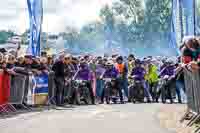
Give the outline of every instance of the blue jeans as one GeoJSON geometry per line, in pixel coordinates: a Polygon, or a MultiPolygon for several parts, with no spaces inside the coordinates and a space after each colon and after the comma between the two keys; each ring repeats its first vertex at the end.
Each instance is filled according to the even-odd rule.
{"type": "Polygon", "coordinates": [[[104,81],[100,79],[97,79],[96,82],[96,96],[101,97],[103,91],[104,85],[104,81]]]}
{"type": "Polygon", "coordinates": [[[184,83],[178,80],[176,82],[176,92],[179,100],[181,100],[181,96],[185,97],[184,98],[183,98],[185,102],[185,100],[186,99],[185,96],[186,98],[185,93],[184,95],[185,91],[185,87],[184,83]]]}
{"type": "Polygon", "coordinates": [[[120,85],[120,89],[124,90],[124,93],[127,98],[129,97],[128,86],[128,79],[126,78],[122,78],[124,79],[119,79],[120,84],[119,82],[120,85]]]}
{"type": "Polygon", "coordinates": [[[147,99],[150,99],[151,95],[149,89],[149,83],[147,81],[143,81],[145,82],[143,83],[145,96],[147,99]]]}

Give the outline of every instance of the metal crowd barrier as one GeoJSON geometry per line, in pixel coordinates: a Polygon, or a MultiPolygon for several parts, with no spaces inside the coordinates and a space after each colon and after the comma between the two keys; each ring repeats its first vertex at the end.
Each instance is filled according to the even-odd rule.
{"type": "Polygon", "coordinates": [[[11,75],[10,86],[11,84],[10,93],[9,101],[8,101],[10,105],[20,105],[24,107],[26,107],[23,104],[24,93],[25,89],[25,85],[26,77],[25,75],[18,74],[16,75],[11,75]]]}
{"type": "Polygon", "coordinates": [[[17,110],[15,105],[19,105],[25,109],[31,109],[27,106],[32,105],[38,105],[38,104],[42,105],[46,105],[55,104],[55,100],[54,100],[56,92],[56,88],[54,80],[54,72],[50,72],[49,74],[37,75],[33,75],[21,73],[17,73],[16,75],[11,75],[5,72],[0,70],[0,113],[3,113],[16,112],[17,110]]]}
{"type": "MultiPolygon", "coordinates": [[[[185,84],[187,99],[188,113],[187,111],[184,117],[184,119],[189,117],[190,120],[187,125],[190,126],[191,126],[197,121],[200,119],[200,71],[193,71],[187,68],[185,68],[184,71],[184,76],[185,84]],[[191,116],[188,114],[192,114],[191,116]]],[[[183,120],[182,118],[181,122],[183,120]]]]}
{"type": "Polygon", "coordinates": [[[47,102],[48,105],[55,104],[56,104],[55,100],[56,92],[56,87],[54,78],[55,76],[55,74],[52,70],[50,73],[49,71],[48,84],[48,90],[49,88],[48,93],[48,104],[47,102]]]}
{"type": "Polygon", "coordinates": [[[198,114],[200,113],[200,100],[199,102],[200,98],[200,75],[199,71],[197,72],[192,72],[192,71],[188,69],[184,69],[185,86],[186,90],[187,98],[187,103],[188,107],[193,113],[198,114]]]}

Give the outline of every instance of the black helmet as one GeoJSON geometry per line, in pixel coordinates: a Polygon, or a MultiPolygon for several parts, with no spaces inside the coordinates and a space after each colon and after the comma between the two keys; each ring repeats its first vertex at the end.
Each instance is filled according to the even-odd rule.
{"type": "Polygon", "coordinates": [[[138,59],[136,59],[135,64],[142,64],[142,62],[138,59]]]}
{"type": "Polygon", "coordinates": [[[135,58],[136,57],[132,54],[131,54],[127,57],[131,58],[135,58]]]}
{"type": "Polygon", "coordinates": [[[123,62],[123,57],[122,56],[118,56],[116,60],[117,61],[122,60],[123,62]]]}

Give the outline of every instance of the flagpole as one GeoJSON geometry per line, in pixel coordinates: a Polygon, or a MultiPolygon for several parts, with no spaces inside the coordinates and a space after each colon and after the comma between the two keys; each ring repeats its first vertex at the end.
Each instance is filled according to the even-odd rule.
{"type": "Polygon", "coordinates": [[[193,12],[194,26],[194,36],[196,36],[196,0],[193,0],[193,12]]]}

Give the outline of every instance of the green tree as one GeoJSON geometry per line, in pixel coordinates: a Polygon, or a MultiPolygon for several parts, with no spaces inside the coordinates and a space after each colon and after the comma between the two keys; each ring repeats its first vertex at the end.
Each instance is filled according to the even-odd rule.
{"type": "Polygon", "coordinates": [[[9,30],[10,31],[6,31],[2,30],[1,32],[0,30],[0,44],[6,43],[9,38],[15,35],[15,33],[14,32],[9,30]]]}

